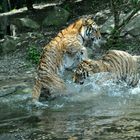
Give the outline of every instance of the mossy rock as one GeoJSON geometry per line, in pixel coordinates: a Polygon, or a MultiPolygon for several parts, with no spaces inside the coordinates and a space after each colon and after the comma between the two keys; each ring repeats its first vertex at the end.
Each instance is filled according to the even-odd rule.
{"type": "Polygon", "coordinates": [[[48,12],[47,16],[43,21],[43,25],[44,27],[51,26],[51,25],[54,26],[59,26],[64,25],[67,21],[70,15],[70,13],[66,10],[62,8],[58,7],[55,7],[49,11],[48,12]]]}
{"type": "Polygon", "coordinates": [[[33,29],[38,29],[40,27],[38,23],[33,20],[29,18],[23,18],[19,19],[21,22],[24,28],[25,27],[33,29]]]}
{"type": "Polygon", "coordinates": [[[129,33],[131,35],[135,36],[139,36],[140,38],[140,15],[138,14],[125,26],[124,31],[129,33]]]}
{"type": "Polygon", "coordinates": [[[4,42],[0,48],[1,48],[2,52],[2,53],[6,54],[16,50],[17,40],[16,40],[13,38],[9,36],[7,36],[4,42]]]}
{"type": "Polygon", "coordinates": [[[13,20],[12,23],[13,24],[17,27],[17,29],[19,32],[23,30],[25,31],[28,30],[32,30],[30,31],[36,30],[40,28],[40,25],[35,21],[29,18],[17,18],[13,20]]]}

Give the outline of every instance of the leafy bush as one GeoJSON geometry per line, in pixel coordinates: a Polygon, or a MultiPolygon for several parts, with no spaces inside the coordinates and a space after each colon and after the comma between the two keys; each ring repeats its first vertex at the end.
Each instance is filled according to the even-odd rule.
{"type": "Polygon", "coordinates": [[[28,50],[27,57],[27,59],[31,61],[33,64],[37,64],[39,61],[40,56],[40,52],[35,45],[31,45],[28,50]]]}

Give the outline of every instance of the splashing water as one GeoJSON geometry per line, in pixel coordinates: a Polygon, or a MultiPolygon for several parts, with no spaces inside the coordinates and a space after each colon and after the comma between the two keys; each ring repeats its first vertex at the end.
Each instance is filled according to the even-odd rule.
{"type": "Polygon", "coordinates": [[[64,139],[68,140],[69,138],[84,139],[124,139],[140,139],[139,131],[140,133],[140,84],[134,88],[130,88],[124,83],[116,84],[111,81],[107,81],[101,84],[97,83],[104,75],[95,75],[95,77],[91,77],[91,79],[85,81],[84,85],[79,85],[74,83],[70,80],[66,80],[67,89],[69,94],[66,96],[62,96],[58,97],[53,100],[47,101],[40,103],[36,107],[31,101],[31,93],[27,94],[16,95],[12,95],[7,97],[0,98],[0,139],[7,139],[14,140],[23,139],[27,140],[42,139],[64,139]]]}

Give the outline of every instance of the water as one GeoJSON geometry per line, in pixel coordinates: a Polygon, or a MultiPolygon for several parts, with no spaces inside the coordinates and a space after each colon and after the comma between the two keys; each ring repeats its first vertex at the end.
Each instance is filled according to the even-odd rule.
{"type": "Polygon", "coordinates": [[[74,84],[68,81],[67,84],[68,88],[71,92],[70,96],[60,97],[50,101],[43,102],[42,105],[34,106],[31,102],[31,93],[27,94],[15,95],[11,95],[4,97],[0,98],[0,140],[139,140],[140,138],[140,90],[139,86],[133,89],[129,89],[124,85],[117,85],[113,83],[105,83],[102,85],[98,85],[93,82],[87,82],[82,86],[74,84]]]}

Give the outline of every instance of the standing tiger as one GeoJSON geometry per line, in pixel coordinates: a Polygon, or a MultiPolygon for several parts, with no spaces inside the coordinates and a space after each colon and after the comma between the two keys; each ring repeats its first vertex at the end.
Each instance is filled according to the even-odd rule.
{"type": "Polygon", "coordinates": [[[92,16],[86,16],[88,17],[83,17],[81,18],[58,33],[58,35],[44,47],[40,60],[38,67],[37,76],[33,90],[32,96],[34,100],[38,100],[40,96],[41,90],[42,89],[46,88],[48,92],[49,90],[49,94],[56,93],[61,93],[64,89],[65,91],[65,84],[62,78],[63,72],[67,69],[72,69],[77,66],[78,63],[83,60],[87,58],[87,51],[84,45],[88,40],[91,40],[93,45],[96,44],[98,45],[101,39],[101,35],[99,29],[97,25],[94,21],[92,16]]]}
{"type": "Polygon", "coordinates": [[[109,50],[101,59],[97,60],[94,60],[88,59],[81,62],[80,62],[75,71],[73,77],[73,81],[76,83],[83,84],[85,79],[91,75],[98,73],[104,72],[109,73],[107,76],[103,81],[111,79],[117,82],[120,81],[124,81],[128,84],[126,85],[135,86],[136,86],[139,80],[140,66],[140,56],[133,56],[126,52],[117,50],[109,50]]]}

